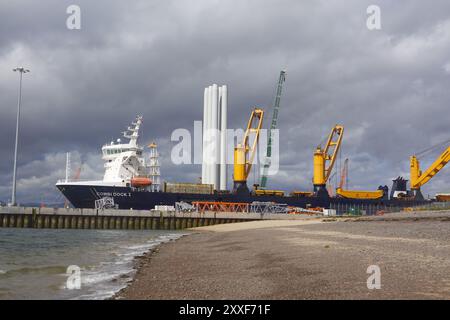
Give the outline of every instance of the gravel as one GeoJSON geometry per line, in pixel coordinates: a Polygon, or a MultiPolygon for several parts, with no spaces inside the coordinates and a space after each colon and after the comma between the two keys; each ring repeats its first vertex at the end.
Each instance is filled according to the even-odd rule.
{"type": "Polygon", "coordinates": [[[134,281],[115,298],[124,299],[450,299],[450,232],[449,213],[441,213],[437,219],[418,219],[411,216],[400,219],[375,219],[364,221],[351,220],[322,223],[318,220],[301,223],[290,223],[261,222],[259,226],[245,227],[246,223],[236,224],[234,229],[227,225],[222,228],[199,228],[199,230],[216,230],[197,232],[173,242],[165,244],[139,261],[139,267],[134,281]],[[381,289],[367,289],[367,268],[372,265],[378,265],[381,271],[381,289]]]}

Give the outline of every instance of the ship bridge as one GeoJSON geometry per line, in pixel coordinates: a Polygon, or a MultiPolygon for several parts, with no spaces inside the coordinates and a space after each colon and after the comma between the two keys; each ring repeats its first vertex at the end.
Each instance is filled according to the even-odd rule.
{"type": "Polygon", "coordinates": [[[128,144],[120,144],[120,140],[119,139],[119,144],[114,144],[114,142],[112,142],[108,145],[104,145],[102,148],[102,153],[104,161],[105,160],[114,160],[118,155],[123,154],[129,152],[136,153],[137,156],[141,156],[143,151],[143,149],[137,146],[131,146],[128,144]]]}
{"type": "Polygon", "coordinates": [[[124,138],[129,139],[129,143],[121,143],[121,139],[117,139],[116,143],[112,142],[102,147],[102,157],[105,162],[104,166],[105,168],[104,181],[116,181],[129,182],[133,177],[140,176],[147,176],[147,169],[145,165],[145,162],[142,156],[143,148],[139,147],[137,143],[137,140],[139,136],[139,129],[142,122],[142,116],[138,116],[135,122],[132,123],[123,134],[124,138]]]}

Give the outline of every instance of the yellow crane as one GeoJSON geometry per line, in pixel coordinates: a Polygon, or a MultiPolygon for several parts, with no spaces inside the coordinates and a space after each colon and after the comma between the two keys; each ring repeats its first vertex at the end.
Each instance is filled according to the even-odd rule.
{"type": "MultiPolygon", "coordinates": [[[[330,136],[329,134],[324,150],[319,145],[314,154],[314,174],[313,178],[314,194],[319,197],[329,197],[329,194],[326,188],[327,183],[330,177],[339,151],[342,143],[344,128],[342,125],[336,125],[331,131],[330,136]]],[[[336,196],[343,198],[354,199],[370,199],[374,200],[384,198],[387,194],[386,187],[380,187],[379,190],[373,191],[351,190],[344,190],[341,184],[336,190],[336,196]]],[[[341,182],[344,180],[341,176],[341,182]]]]}
{"type": "Polygon", "coordinates": [[[439,172],[450,160],[450,147],[448,147],[434,162],[428,169],[422,172],[420,168],[420,163],[416,155],[410,156],[410,181],[412,194],[415,199],[420,200],[424,199],[422,194],[420,188],[425,184],[439,172]]]}
{"type": "Polygon", "coordinates": [[[313,164],[314,164],[313,173],[313,178],[314,192],[316,196],[323,197],[328,197],[329,195],[326,188],[326,185],[329,178],[333,169],[342,141],[344,131],[344,127],[340,125],[335,125],[328,137],[324,150],[321,146],[317,147],[314,153],[313,164]]]}
{"type": "Polygon", "coordinates": [[[250,173],[256,152],[256,148],[259,140],[260,132],[263,123],[264,113],[263,109],[255,108],[252,112],[244,135],[242,143],[237,145],[234,150],[234,186],[233,191],[237,193],[248,193],[249,191],[247,184],[247,179],[250,173]],[[250,136],[253,135],[253,140],[250,146],[250,136]]]}

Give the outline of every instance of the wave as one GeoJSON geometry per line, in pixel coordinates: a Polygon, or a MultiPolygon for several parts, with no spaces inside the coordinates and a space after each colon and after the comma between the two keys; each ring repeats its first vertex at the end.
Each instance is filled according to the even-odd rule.
{"type": "Polygon", "coordinates": [[[49,266],[39,266],[33,267],[31,266],[14,269],[6,270],[0,270],[0,275],[4,275],[9,276],[27,274],[36,273],[55,274],[65,273],[67,268],[67,266],[57,265],[51,265],[49,266]]]}
{"type": "Polygon", "coordinates": [[[135,258],[144,254],[155,247],[163,243],[178,239],[187,233],[177,233],[175,234],[161,235],[143,244],[135,244],[127,246],[123,246],[111,254],[116,258],[111,261],[105,261],[99,264],[98,267],[91,270],[85,270],[82,274],[81,282],[83,287],[88,287],[89,292],[85,292],[81,295],[75,298],[80,300],[89,299],[107,299],[112,297],[129,283],[132,279],[136,271],[134,263],[135,258]]]}

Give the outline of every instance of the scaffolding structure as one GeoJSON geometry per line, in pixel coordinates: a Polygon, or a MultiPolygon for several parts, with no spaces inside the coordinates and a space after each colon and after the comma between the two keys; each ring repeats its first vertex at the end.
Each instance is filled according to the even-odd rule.
{"type": "Polygon", "coordinates": [[[266,214],[264,213],[275,214],[286,214],[290,211],[287,204],[283,204],[271,202],[263,202],[255,201],[250,204],[250,212],[253,213],[259,213],[266,214]]]}
{"type": "Polygon", "coordinates": [[[150,150],[149,163],[149,175],[152,182],[150,188],[152,192],[159,192],[161,183],[160,182],[160,171],[159,154],[157,148],[157,144],[154,142],[148,145],[148,146],[150,150]]]}
{"type": "Polygon", "coordinates": [[[193,205],[183,201],[181,201],[175,203],[175,210],[177,213],[181,213],[192,212],[196,211],[196,207],[193,205]]]}
{"type": "Polygon", "coordinates": [[[212,201],[195,201],[191,203],[195,207],[196,211],[202,213],[207,211],[220,212],[235,212],[248,213],[249,208],[249,204],[247,203],[222,202],[212,201]]]}
{"type": "Polygon", "coordinates": [[[71,171],[71,154],[72,153],[68,152],[66,154],[66,168],[65,181],[66,183],[69,182],[71,171]]]}

